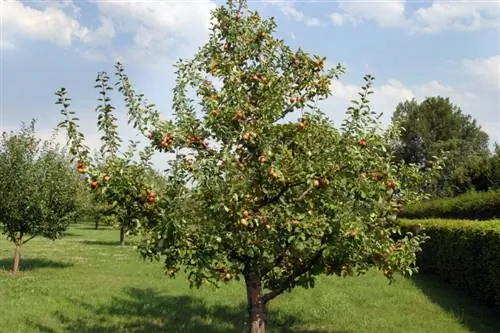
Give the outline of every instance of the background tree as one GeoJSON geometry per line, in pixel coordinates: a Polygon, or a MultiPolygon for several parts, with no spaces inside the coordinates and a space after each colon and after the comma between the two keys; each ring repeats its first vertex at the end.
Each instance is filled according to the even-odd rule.
{"type": "Polygon", "coordinates": [[[398,122],[404,129],[403,133],[395,148],[397,158],[408,163],[414,163],[425,166],[435,156],[445,153],[447,160],[443,169],[437,191],[439,195],[455,194],[463,192],[465,183],[470,184],[473,180],[462,178],[468,173],[463,171],[468,168],[467,164],[477,164],[477,161],[488,157],[488,136],[470,115],[464,115],[459,107],[451,103],[450,98],[436,97],[430,97],[419,103],[415,99],[401,103],[397,106],[392,118],[393,122],[398,122]],[[459,184],[454,183],[454,178],[457,182],[460,178],[459,184]]]}
{"type": "MultiPolygon", "coordinates": [[[[158,177],[152,168],[150,159],[153,153],[153,149],[147,149],[141,152],[136,156],[138,143],[130,141],[127,152],[120,153],[122,140],[118,134],[117,118],[109,94],[113,89],[109,82],[110,78],[106,72],[101,72],[97,75],[95,88],[99,90],[99,103],[96,109],[98,114],[97,123],[98,130],[102,133],[99,155],[92,158],[88,147],[83,144],[85,136],[80,132],[74,112],[69,110],[70,100],[64,87],[55,93],[58,97],[56,104],[62,105],[61,115],[65,118],[58,126],[65,129],[69,140],[73,156],[78,158],[77,171],[86,176],[87,181],[94,193],[94,202],[98,205],[97,216],[97,221],[102,218],[115,222],[120,231],[120,244],[124,246],[126,231],[134,233],[144,220],[156,218],[159,214],[158,197],[158,177]]],[[[127,85],[128,79],[118,64],[116,67],[119,89],[123,94],[129,110],[129,122],[134,122],[134,126],[140,126],[143,120],[134,113],[134,106],[128,102],[128,94],[136,95],[127,85]]]]}
{"type": "Polygon", "coordinates": [[[0,223],[3,232],[15,245],[13,272],[18,273],[20,266],[21,246],[37,236],[53,239],[60,238],[70,222],[74,221],[76,217],[83,215],[82,197],[78,194],[80,189],[78,177],[71,167],[69,160],[60,148],[51,140],[43,141],[36,138],[35,127],[35,120],[28,125],[23,124],[19,132],[3,133],[0,144],[0,178],[2,182],[0,189],[0,223]]]}

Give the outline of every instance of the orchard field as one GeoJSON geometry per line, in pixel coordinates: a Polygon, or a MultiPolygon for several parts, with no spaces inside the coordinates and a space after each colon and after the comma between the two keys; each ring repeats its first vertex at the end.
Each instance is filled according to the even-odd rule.
{"type": "Polygon", "coordinates": [[[319,103],[333,96],[332,81],[340,79],[347,69],[340,63],[332,67],[327,57],[291,47],[275,35],[277,20],[263,17],[244,0],[230,0],[212,11],[209,38],[191,58],[177,60],[171,109],[161,111],[140,92],[136,91],[122,63],[116,61],[113,74],[100,70],[93,84],[98,96],[95,110],[100,147],[89,143],[96,134],[84,132],[73,99],[82,100],[64,87],[55,90],[55,105],[61,117],[50,140],[41,139],[35,130],[36,119],[18,131],[2,132],[0,147],[0,333],[32,332],[249,333],[283,332],[324,333],[462,332],[499,333],[500,325],[500,145],[489,151],[487,134],[447,98],[439,96],[399,103],[389,124],[382,124],[382,111],[371,108],[375,77],[368,73],[340,123],[333,122],[319,103]],[[123,115],[138,141],[129,139],[118,124],[123,115]],[[56,142],[55,133],[63,134],[65,143],[56,142]],[[152,161],[160,156],[162,165],[152,161]]]}
{"type": "MultiPolygon", "coordinates": [[[[231,282],[218,289],[207,285],[198,290],[189,288],[182,275],[174,279],[165,278],[161,262],[144,263],[132,246],[118,246],[118,231],[109,227],[94,231],[91,223],[71,225],[65,237],[54,242],[39,237],[26,244],[23,250],[20,274],[11,276],[12,245],[4,239],[0,239],[0,289],[2,332],[16,333],[33,332],[141,332],[145,333],[164,332],[197,332],[218,333],[241,332],[246,330],[245,291],[241,282],[231,282]]],[[[380,272],[371,272],[365,276],[349,278],[321,277],[315,288],[308,290],[298,288],[283,295],[270,304],[268,330],[272,332],[306,332],[311,333],[370,332],[500,332],[499,314],[473,301],[434,279],[417,274],[411,280],[399,276],[391,286],[380,272]]]]}

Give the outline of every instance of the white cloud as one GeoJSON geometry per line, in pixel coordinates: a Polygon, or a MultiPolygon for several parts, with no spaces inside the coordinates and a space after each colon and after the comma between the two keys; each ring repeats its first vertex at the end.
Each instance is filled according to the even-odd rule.
{"type": "Polygon", "coordinates": [[[500,3],[493,1],[468,1],[456,0],[452,1],[436,0],[432,1],[429,6],[421,7],[412,13],[407,13],[404,0],[397,0],[393,1],[362,1],[340,2],[338,11],[332,12],[329,16],[331,22],[335,25],[342,25],[348,23],[356,25],[369,20],[384,28],[406,28],[413,32],[433,33],[447,30],[454,31],[469,31],[500,26],[500,3]]]}
{"type": "Polygon", "coordinates": [[[318,18],[314,17],[310,17],[306,15],[301,11],[297,9],[291,1],[271,0],[264,0],[263,3],[271,4],[277,6],[280,11],[286,16],[290,17],[296,21],[301,22],[310,27],[321,26],[321,22],[318,18]]]}
{"type": "Polygon", "coordinates": [[[117,33],[133,33],[133,44],[129,48],[116,51],[124,57],[138,60],[148,56],[148,61],[154,62],[163,61],[166,57],[175,58],[179,55],[194,51],[196,47],[207,39],[210,26],[210,13],[216,6],[214,1],[181,2],[127,2],[95,1],[100,13],[104,16],[112,19],[117,33]]]}
{"type": "Polygon", "coordinates": [[[500,95],[500,54],[498,55],[486,58],[472,59],[467,59],[463,60],[463,64],[466,71],[470,75],[480,82],[485,89],[491,89],[496,90],[500,95]]]}
{"type": "MultiPolygon", "coordinates": [[[[463,113],[472,115],[490,137],[490,142],[500,142],[500,107],[499,92],[493,93],[482,89],[481,85],[477,85],[475,90],[465,90],[461,87],[447,85],[435,80],[409,86],[395,79],[391,79],[382,83],[375,81],[373,88],[374,94],[370,95],[371,107],[378,114],[383,113],[381,120],[384,126],[389,123],[393,113],[398,103],[415,98],[419,102],[428,97],[442,96],[450,98],[451,102],[459,106],[463,113]]],[[[336,80],[331,83],[332,96],[327,100],[320,103],[321,109],[338,124],[344,119],[345,111],[350,104],[351,100],[357,99],[362,83],[360,79],[360,85],[346,84],[336,80]]]]}
{"type": "MultiPolygon", "coordinates": [[[[381,121],[385,124],[389,123],[391,115],[394,110],[396,105],[401,102],[406,100],[410,100],[416,96],[410,88],[405,87],[399,80],[391,79],[380,85],[375,83],[373,87],[374,94],[370,95],[371,105],[373,111],[383,114],[381,121]]],[[[343,120],[345,111],[350,104],[351,100],[357,100],[359,96],[358,94],[361,90],[361,85],[345,84],[338,80],[334,80],[331,85],[332,95],[329,99],[321,103],[323,109],[334,121],[339,123],[343,120]]]]}
{"type": "Polygon", "coordinates": [[[330,14],[329,17],[331,21],[334,25],[339,26],[343,25],[345,20],[343,14],[336,12],[334,12],[330,14]]]}
{"type": "Polygon", "coordinates": [[[1,11],[3,34],[10,40],[15,40],[16,37],[25,37],[40,40],[49,41],[63,47],[68,47],[76,40],[85,43],[93,44],[94,43],[100,44],[108,42],[113,35],[109,20],[101,19],[102,26],[96,29],[90,29],[80,24],[79,21],[63,10],[66,8],[72,9],[73,14],[76,12],[73,7],[56,2],[40,3],[36,5],[43,5],[44,9],[38,9],[24,4],[19,1],[2,2],[2,13],[1,11]]]}
{"type": "Polygon", "coordinates": [[[322,25],[321,24],[321,23],[319,19],[312,17],[314,18],[309,18],[305,20],[305,24],[308,26],[313,27],[322,25]]]}
{"type": "Polygon", "coordinates": [[[0,49],[6,50],[9,49],[15,49],[15,45],[11,42],[7,40],[3,39],[0,39],[0,49]]]}
{"type": "MultiPolygon", "coordinates": [[[[445,96],[450,94],[454,92],[454,89],[439,82],[435,80],[431,81],[423,84],[417,85],[413,88],[415,89],[417,95],[423,98],[428,97],[432,97],[438,95],[445,96]]],[[[466,96],[474,96],[474,94],[470,93],[466,96]]]]}
{"type": "Polygon", "coordinates": [[[340,12],[335,12],[330,15],[330,20],[336,25],[341,25],[348,22],[355,26],[365,21],[372,21],[383,27],[399,27],[405,25],[405,7],[404,0],[398,0],[396,1],[370,1],[356,2],[358,1],[343,2],[339,3],[340,12]]]}
{"type": "MultiPolygon", "coordinates": [[[[36,2],[23,4],[19,1],[3,2],[2,12],[4,40],[1,44],[2,48],[12,47],[18,38],[28,38],[53,42],[62,47],[75,46],[75,50],[85,59],[94,60],[115,59],[120,56],[126,60],[143,61],[146,57],[149,65],[164,63],[166,59],[171,61],[194,51],[198,45],[206,41],[210,26],[210,13],[216,6],[215,1],[206,1],[192,2],[164,2],[94,1],[97,7],[99,24],[98,28],[91,28],[82,23],[80,15],[80,8],[71,1],[36,2]],[[112,42],[117,35],[132,36],[132,43],[114,45],[112,42]]],[[[313,20],[308,24],[316,24],[313,20]]]]}
{"type": "Polygon", "coordinates": [[[500,26],[500,3],[493,1],[449,1],[435,0],[430,7],[420,8],[415,12],[413,29],[418,31],[427,32],[436,32],[445,30],[462,31],[468,31],[491,27],[496,27],[500,26]]]}

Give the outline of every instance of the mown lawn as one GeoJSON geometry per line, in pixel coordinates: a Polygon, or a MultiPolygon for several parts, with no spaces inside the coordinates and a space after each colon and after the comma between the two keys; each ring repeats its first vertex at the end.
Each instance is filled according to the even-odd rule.
{"type": "MultiPolygon", "coordinates": [[[[36,238],[24,246],[20,275],[14,277],[6,272],[10,268],[13,246],[4,239],[0,239],[0,332],[12,333],[21,332],[131,332],[142,333],[165,332],[171,333],[182,332],[219,333],[244,332],[246,318],[244,289],[241,283],[234,282],[217,289],[208,286],[199,290],[190,290],[182,276],[171,280],[164,276],[161,263],[144,263],[131,246],[122,247],[117,245],[118,232],[114,230],[92,230],[90,224],[73,226],[64,239],[54,242],[36,238]]],[[[457,294],[446,286],[433,279],[420,277],[409,280],[400,278],[392,286],[376,271],[365,276],[357,278],[321,278],[314,290],[297,289],[272,301],[269,311],[268,332],[340,333],[349,332],[363,333],[408,332],[500,332],[500,313],[483,307],[463,296],[457,294]]]]}

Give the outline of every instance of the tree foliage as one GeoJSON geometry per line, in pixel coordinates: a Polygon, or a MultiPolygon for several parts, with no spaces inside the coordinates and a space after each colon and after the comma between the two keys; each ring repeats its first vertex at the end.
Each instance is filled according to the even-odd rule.
{"type": "Polygon", "coordinates": [[[392,118],[394,122],[398,122],[404,129],[402,136],[396,145],[396,157],[408,163],[414,163],[424,165],[432,160],[432,156],[445,155],[447,160],[442,172],[437,193],[444,195],[462,193],[475,183],[477,190],[485,186],[484,181],[485,177],[481,180],[474,179],[474,174],[485,174],[486,170],[480,170],[486,166],[483,162],[488,160],[489,156],[488,145],[488,136],[470,115],[463,114],[459,107],[453,104],[448,98],[438,97],[430,97],[419,103],[415,99],[403,102],[397,106],[392,118]]]}
{"type": "Polygon", "coordinates": [[[17,272],[19,268],[21,245],[38,236],[54,239],[61,237],[69,224],[84,212],[85,194],[79,184],[78,177],[71,167],[69,160],[62,150],[51,140],[43,141],[36,138],[34,119],[29,125],[24,124],[18,132],[3,133],[0,143],[0,176],[2,183],[0,190],[0,222],[3,232],[16,246],[13,271],[17,272]]]}
{"type": "MultiPolygon", "coordinates": [[[[343,67],[325,68],[325,58],[289,48],[284,42],[271,36],[276,26],[274,19],[261,19],[258,13],[248,9],[245,1],[230,1],[213,12],[214,23],[209,40],[191,59],[178,61],[173,101],[173,121],[160,120],[158,112],[134,92],[129,81],[122,85],[134,126],[148,137],[153,148],[171,155],[161,214],[137,226],[145,238],[139,249],[146,258],[165,258],[166,272],[173,277],[181,268],[186,270],[191,286],[243,279],[247,290],[251,333],[265,332],[265,309],[268,302],[284,292],[298,286],[313,287],[317,274],[346,276],[363,273],[376,266],[391,280],[397,271],[408,275],[416,271],[415,256],[426,236],[401,233],[396,218],[403,205],[426,197],[422,190],[435,177],[435,168],[422,171],[418,165],[396,164],[389,144],[400,135],[396,126],[382,131],[369,105],[373,76],[367,75],[358,100],[348,109],[346,119],[338,129],[316,106],[317,102],[331,95],[330,82],[343,73],[343,67]],[[297,117],[297,121],[284,122],[286,116],[297,117]],[[197,100],[189,94],[194,90],[197,100]]],[[[67,131],[76,146],[81,135],[67,131]]],[[[117,200],[133,194],[123,190],[117,200]]]]}
{"type": "MultiPolygon", "coordinates": [[[[66,130],[73,156],[78,159],[76,170],[84,176],[94,193],[94,203],[98,206],[96,218],[115,222],[120,230],[120,243],[125,245],[125,236],[126,232],[134,233],[144,220],[152,219],[159,214],[158,198],[155,192],[155,180],[158,176],[152,168],[150,159],[154,150],[148,149],[140,152],[138,160],[136,155],[138,142],[131,141],[125,153],[120,152],[122,140],[118,133],[117,117],[109,95],[113,88],[110,84],[110,76],[105,72],[101,72],[97,75],[95,87],[99,92],[98,104],[96,108],[97,116],[97,128],[102,134],[99,155],[91,156],[89,149],[84,143],[85,136],[79,129],[75,113],[69,109],[71,100],[67,95],[66,89],[62,88],[56,92],[58,99],[56,104],[62,105],[61,114],[65,119],[57,126],[66,130]]],[[[128,102],[131,97],[136,97],[135,93],[128,84],[128,78],[124,73],[121,64],[116,64],[117,87],[124,96],[129,110],[129,121],[137,125],[142,122],[135,114],[133,105],[128,102]]]]}

